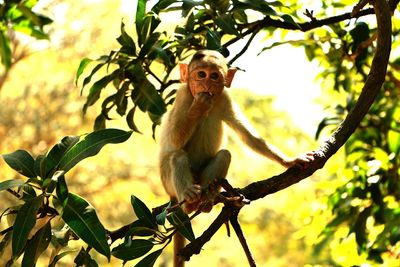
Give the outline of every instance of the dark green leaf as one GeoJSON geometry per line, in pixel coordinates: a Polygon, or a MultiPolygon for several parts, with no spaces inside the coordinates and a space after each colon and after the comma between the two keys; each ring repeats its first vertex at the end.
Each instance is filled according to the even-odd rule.
{"type": "Polygon", "coordinates": [[[161,35],[161,33],[157,32],[153,32],[155,33],[151,33],[151,34],[146,40],[142,48],[139,53],[139,58],[145,58],[146,55],[151,51],[153,47],[159,39],[159,38],[161,35]]]}
{"type": "Polygon", "coordinates": [[[105,76],[93,84],[89,91],[89,96],[88,94],[87,99],[83,109],[84,113],[86,112],[88,107],[94,104],[100,98],[101,90],[105,88],[113,79],[117,77],[119,73],[119,68],[109,75],[105,76]]]}
{"type": "Polygon", "coordinates": [[[36,263],[39,257],[47,248],[51,240],[51,225],[49,221],[47,224],[36,233],[28,243],[26,248],[22,262],[22,267],[26,267],[35,266],[36,263]]]}
{"type": "Polygon", "coordinates": [[[157,213],[156,220],[158,225],[164,225],[165,223],[166,218],[168,214],[168,209],[170,208],[171,204],[170,202],[169,205],[167,207],[163,208],[162,212],[158,214],[157,213]]]}
{"type": "Polygon", "coordinates": [[[82,59],[80,63],[76,74],[75,83],[77,85],[78,80],[80,76],[81,76],[85,69],[93,60],[88,58],[83,58],[85,59],[82,59]]]}
{"type": "Polygon", "coordinates": [[[141,34],[143,25],[143,21],[145,17],[146,10],[146,6],[147,0],[138,0],[137,3],[136,13],[135,20],[136,30],[138,37],[139,45],[140,47],[143,43],[144,39],[142,39],[141,34]]]}
{"type": "Polygon", "coordinates": [[[1,62],[5,67],[6,71],[7,70],[11,67],[12,61],[12,56],[9,39],[5,32],[1,30],[0,31],[0,50],[1,62]]]}
{"type": "Polygon", "coordinates": [[[235,22],[229,14],[224,14],[216,18],[215,22],[225,33],[235,35],[239,35],[239,33],[235,27],[235,22]]]}
{"type": "Polygon", "coordinates": [[[122,260],[127,261],[135,259],[140,257],[144,255],[152,249],[154,245],[151,241],[142,239],[137,239],[133,240],[129,240],[129,242],[125,243],[122,244],[116,247],[112,250],[112,254],[113,256],[122,260]]]}
{"type": "Polygon", "coordinates": [[[118,37],[117,40],[121,45],[127,48],[125,51],[131,51],[130,55],[134,55],[136,51],[136,47],[134,42],[132,38],[126,33],[125,29],[125,25],[122,21],[121,26],[121,36],[118,37]]]}
{"type": "Polygon", "coordinates": [[[77,266],[94,267],[98,267],[98,266],[97,262],[93,259],[89,253],[89,251],[85,251],[82,247],[80,251],[74,260],[74,262],[76,265],[77,266]]]}
{"type": "Polygon", "coordinates": [[[221,47],[221,39],[218,33],[209,29],[207,31],[206,37],[207,43],[206,48],[212,50],[219,50],[221,47]]]}
{"type": "Polygon", "coordinates": [[[44,155],[40,155],[35,159],[34,163],[34,167],[36,175],[37,176],[42,178],[42,179],[46,178],[47,172],[47,165],[46,158],[44,155]]]}
{"type": "Polygon", "coordinates": [[[86,77],[85,78],[82,85],[81,94],[82,95],[83,90],[86,85],[90,83],[92,78],[97,71],[101,69],[107,62],[106,60],[106,62],[102,62],[95,66],[92,70],[90,74],[86,77]]]}
{"type": "Polygon", "coordinates": [[[94,125],[94,131],[102,130],[106,128],[106,117],[102,114],[104,113],[102,113],[98,115],[95,120],[94,125]]]}
{"type": "Polygon", "coordinates": [[[25,176],[30,178],[32,177],[36,177],[34,165],[34,160],[30,154],[27,151],[23,150],[18,150],[14,152],[9,154],[4,154],[2,155],[6,163],[13,169],[19,173],[25,176]]]}
{"type": "Polygon", "coordinates": [[[126,120],[128,125],[130,129],[136,132],[141,133],[137,126],[136,125],[134,121],[134,117],[135,111],[137,106],[134,106],[128,113],[126,117],[126,120]]]}
{"type": "Polygon", "coordinates": [[[115,102],[117,106],[117,113],[122,116],[125,115],[128,103],[127,91],[129,90],[129,83],[127,82],[125,82],[118,91],[115,95],[116,95],[115,100],[115,102]]]}
{"type": "Polygon", "coordinates": [[[168,215],[167,218],[170,223],[174,226],[175,226],[178,231],[186,238],[190,241],[194,241],[195,240],[195,236],[188,215],[182,211],[183,210],[179,208],[174,212],[168,215]]]}
{"type": "Polygon", "coordinates": [[[294,20],[290,15],[285,14],[280,17],[286,22],[291,24],[297,28],[297,29],[301,29],[301,28],[294,20]]]}
{"type": "Polygon", "coordinates": [[[160,0],[152,7],[152,11],[157,14],[158,14],[165,9],[171,5],[177,2],[176,0],[160,0]]]}
{"type": "Polygon", "coordinates": [[[67,250],[69,251],[65,251],[61,253],[54,257],[52,261],[49,265],[48,267],[56,267],[57,262],[62,258],[72,253],[74,253],[78,250],[67,250]]]}
{"type": "Polygon", "coordinates": [[[59,171],[54,174],[54,176],[58,178],[57,179],[56,194],[59,200],[62,204],[64,206],[68,197],[69,191],[68,193],[68,188],[65,180],[64,171],[59,171]]]}
{"type": "Polygon", "coordinates": [[[88,202],[77,195],[69,193],[66,203],[63,210],[62,218],[69,227],[73,230],[76,235],[89,245],[96,249],[100,253],[104,255],[109,259],[110,257],[110,249],[107,242],[106,233],[105,229],[101,223],[98,218],[95,210],[88,202]]]}
{"type": "Polygon", "coordinates": [[[156,227],[156,224],[153,217],[151,212],[145,204],[138,198],[132,195],[131,198],[131,204],[138,219],[144,223],[145,223],[145,225],[153,229],[157,228],[156,227]]]}
{"type": "Polygon", "coordinates": [[[149,254],[141,260],[134,266],[137,267],[150,267],[154,266],[155,263],[158,258],[161,254],[163,250],[164,249],[160,249],[160,250],[155,251],[149,254]]]}
{"type": "Polygon", "coordinates": [[[129,132],[117,129],[106,129],[102,130],[96,131],[85,136],[82,140],[75,144],[72,148],[67,151],[60,161],[59,170],[63,170],[67,172],[78,163],[84,159],[95,155],[107,144],[116,143],[120,143],[125,141],[131,136],[132,132],[129,132]]]}
{"type": "Polygon", "coordinates": [[[66,153],[70,149],[79,141],[80,137],[78,136],[66,136],[49,151],[47,155],[47,161],[46,159],[47,165],[47,171],[55,170],[59,169],[57,168],[58,166],[60,161],[66,153]]]}
{"type": "Polygon", "coordinates": [[[18,179],[12,179],[8,180],[5,181],[1,182],[0,183],[0,191],[10,189],[14,187],[19,187],[25,184],[26,183],[22,180],[18,179]]]}
{"type": "Polygon", "coordinates": [[[13,228],[12,247],[12,253],[14,259],[18,258],[22,252],[26,244],[28,239],[28,235],[35,225],[38,211],[42,204],[43,200],[43,194],[30,200],[24,203],[18,211],[13,228]]]}

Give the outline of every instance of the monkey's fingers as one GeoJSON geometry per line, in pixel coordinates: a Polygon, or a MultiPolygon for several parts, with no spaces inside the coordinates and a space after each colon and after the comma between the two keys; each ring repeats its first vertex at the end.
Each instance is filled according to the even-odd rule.
{"type": "Polygon", "coordinates": [[[186,190],[184,194],[184,198],[187,202],[191,203],[195,202],[199,200],[201,196],[201,187],[198,185],[191,185],[193,186],[187,189],[186,190]]]}

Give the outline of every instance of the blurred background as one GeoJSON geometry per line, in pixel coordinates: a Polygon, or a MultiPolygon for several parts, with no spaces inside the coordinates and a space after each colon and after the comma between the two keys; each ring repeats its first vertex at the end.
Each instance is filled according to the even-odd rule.
{"type": "MultiPolygon", "coordinates": [[[[38,40],[26,37],[18,39],[15,44],[20,58],[4,76],[0,89],[0,154],[9,153],[19,149],[31,151],[34,156],[44,153],[66,135],[80,135],[92,131],[94,120],[100,109],[99,105],[92,107],[83,117],[82,110],[87,90],[81,95],[80,81],[75,85],[75,75],[80,62],[84,57],[95,58],[116,48],[122,19],[129,33],[133,27],[136,1],[73,0],[42,0],[36,8],[55,21],[46,27],[50,40],[38,40]]],[[[239,218],[251,249],[259,266],[349,266],[362,264],[366,259],[357,254],[354,235],[349,236],[346,230],[336,232],[337,238],[322,250],[316,252],[313,246],[319,239],[319,235],[332,214],[327,208],[327,196],[346,181],[342,173],[344,162],[343,152],[339,151],[322,170],[302,182],[250,205],[242,210],[239,218]]],[[[321,82],[315,78],[320,71],[317,62],[308,62],[302,49],[289,46],[281,46],[258,55],[259,49],[256,45],[234,64],[245,71],[238,72],[230,92],[242,111],[262,137],[292,156],[318,148],[318,143],[314,137],[319,122],[325,115],[324,107],[330,99],[338,96],[328,91],[320,92],[321,82]]],[[[133,221],[135,217],[130,202],[130,195],[135,195],[152,208],[167,202],[168,198],[161,187],[157,165],[158,141],[152,139],[151,124],[145,115],[137,114],[137,124],[143,134],[134,133],[128,141],[122,144],[108,146],[95,157],[86,159],[66,176],[70,191],[86,198],[96,209],[100,219],[107,229],[113,230],[133,221]]],[[[231,150],[233,158],[228,177],[233,187],[242,187],[254,181],[273,176],[283,171],[281,167],[255,154],[242,146],[229,131],[225,146],[231,150]]],[[[225,229],[221,228],[199,255],[192,257],[189,266],[243,266],[247,265],[244,253],[235,235],[228,237],[225,229]]],[[[195,234],[200,235],[217,215],[221,207],[217,205],[211,213],[198,216],[193,223],[195,234]]],[[[6,192],[0,192],[0,211],[17,204],[14,198],[6,192]]],[[[17,176],[0,158],[0,182],[17,176]]],[[[157,260],[156,266],[170,266],[172,252],[171,248],[157,260]]],[[[108,126],[128,130],[125,120],[116,116],[108,126]]],[[[121,266],[122,262],[114,258],[109,264],[104,257],[97,256],[101,266],[121,266]]],[[[59,261],[58,266],[70,266],[71,258],[66,257],[59,261]]],[[[7,221],[3,218],[0,223],[0,230],[8,227],[7,221]]],[[[40,266],[46,266],[47,262],[40,262],[40,266]]],[[[79,249],[80,244],[71,242],[79,249]]]]}

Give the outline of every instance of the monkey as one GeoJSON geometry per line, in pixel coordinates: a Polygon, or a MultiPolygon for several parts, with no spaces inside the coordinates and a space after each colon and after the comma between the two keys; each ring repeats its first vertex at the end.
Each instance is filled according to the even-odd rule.
{"type": "MultiPolygon", "coordinates": [[[[306,167],[313,159],[312,153],[308,153],[295,158],[290,158],[260,137],[250,131],[240,119],[240,115],[233,107],[233,102],[227,92],[236,72],[236,68],[229,68],[225,59],[219,52],[211,50],[199,50],[193,55],[189,64],[183,63],[179,64],[181,86],[177,91],[172,109],[162,118],[160,138],[160,144],[159,163],[161,180],[166,192],[174,202],[181,203],[183,211],[188,214],[199,209],[203,212],[208,212],[212,209],[213,201],[219,189],[213,189],[217,191],[202,197],[202,189],[207,187],[217,179],[222,179],[226,177],[231,159],[231,154],[227,149],[220,149],[224,134],[223,127],[224,123],[234,130],[245,144],[258,153],[278,163],[287,168],[294,166],[306,167]]],[[[184,245],[184,238],[178,235],[175,241],[175,255],[184,245]]],[[[175,266],[183,266],[183,260],[175,259],[175,266]]]]}

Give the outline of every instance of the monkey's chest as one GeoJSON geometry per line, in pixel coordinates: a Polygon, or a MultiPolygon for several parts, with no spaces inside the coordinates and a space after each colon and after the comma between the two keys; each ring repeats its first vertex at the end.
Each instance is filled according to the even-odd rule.
{"type": "Polygon", "coordinates": [[[214,157],[220,148],[223,136],[223,128],[222,121],[216,118],[210,117],[201,121],[198,125],[196,129],[186,145],[185,150],[188,154],[192,166],[201,166],[207,163],[210,159],[214,157]]]}

